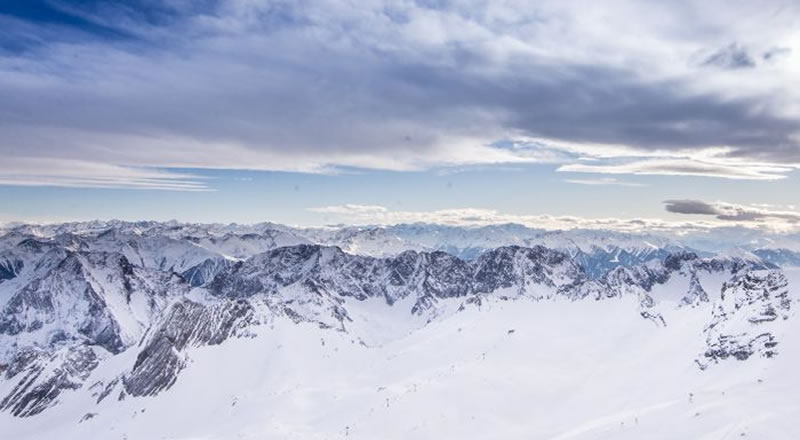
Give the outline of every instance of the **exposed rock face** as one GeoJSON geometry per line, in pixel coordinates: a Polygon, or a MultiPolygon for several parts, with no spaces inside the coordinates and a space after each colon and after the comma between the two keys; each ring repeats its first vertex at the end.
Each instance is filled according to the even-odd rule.
{"type": "Polygon", "coordinates": [[[247,327],[253,321],[253,309],[247,301],[228,301],[209,306],[186,300],[174,304],[168,311],[166,316],[153,330],[143,343],[129,376],[123,380],[126,391],[130,394],[136,396],[154,395],[174,384],[180,371],[186,364],[181,352],[189,345],[216,345],[247,327]]]}
{"type": "Polygon", "coordinates": [[[699,258],[695,253],[678,253],[667,257],[663,262],[653,261],[639,266],[629,267],[620,267],[609,272],[598,280],[601,287],[594,292],[611,296],[619,296],[627,294],[637,295],[641,298],[643,305],[651,306],[658,298],[650,297],[659,286],[668,284],[673,279],[682,278],[686,280],[686,286],[676,287],[682,289],[679,293],[679,304],[683,306],[692,306],[713,301],[709,294],[719,295],[719,291],[709,293],[703,281],[704,276],[715,275],[732,277],[753,270],[766,269],[772,267],[759,262],[753,262],[735,259],[699,258]]]}
{"type": "Polygon", "coordinates": [[[63,391],[81,388],[91,372],[99,364],[99,360],[93,349],[85,345],[69,347],[62,347],[51,353],[44,350],[31,348],[18,352],[5,373],[5,379],[15,383],[11,392],[0,401],[0,410],[7,411],[16,416],[22,417],[36,415],[56,403],[59,396],[63,391]]]}
{"type": "Polygon", "coordinates": [[[412,294],[418,299],[412,311],[418,313],[428,309],[439,299],[458,298],[473,294],[491,293],[501,289],[511,289],[508,293],[517,296],[533,292],[535,287],[556,288],[584,278],[580,269],[564,254],[541,247],[523,248],[515,246],[499,248],[484,254],[477,260],[468,262],[443,252],[425,252],[407,251],[395,257],[379,258],[350,255],[343,252],[338,248],[313,245],[303,245],[278,249],[254,257],[223,272],[208,287],[214,295],[232,298],[249,297],[257,294],[274,295],[289,286],[293,286],[340,297],[352,297],[358,300],[380,296],[390,305],[412,294]]]}
{"type": "Polygon", "coordinates": [[[71,254],[42,278],[34,280],[20,290],[8,301],[0,317],[0,334],[15,336],[22,332],[31,333],[41,331],[46,331],[45,327],[57,327],[56,338],[81,337],[87,341],[103,347],[111,352],[117,353],[122,349],[123,345],[118,324],[113,317],[103,298],[88,279],[83,267],[90,262],[76,254],[71,254]]]}
{"type": "MultiPolygon", "coordinates": [[[[176,274],[141,268],[130,263],[125,256],[117,253],[77,251],[62,248],[45,250],[38,261],[34,260],[18,279],[11,280],[17,287],[0,310],[0,364],[7,365],[3,379],[16,383],[11,392],[2,398],[0,408],[20,416],[34,415],[56,403],[62,391],[80,388],[99,361],[97,353],[119,354],[140,338],[152,317],[160,315],[162,310],[173,298],[184,296],[188,287],[176,274]],[[26,345],[17,344],[20,339],[26,341],[26,345]]],[[[30,241],[23,246],[34,246],[30,241]]]]}
{"type": "Polygon", "coordinates": [[[792,302],[789,296],[787,279],[782,272],[773,271],[750,271],[723,285],[721,300],[715,305],[711,322],[705,331],[708,348],[704,355],[706,359],[714,362],[729,358],[744,360],[752,356],[772,357],[778,354],[778,337],[782,321],[789,320],[792,302]]]}
{"type": "Polygon", "coordinates": [[[680,270],[681,266],[673,267],[666,261],[664,265],[656,264],[645,265],[628,268],[618,268],[610,272],[599,280],[601,284],[609,288],[603,291],[608,296],[619,296],[627,293],[640,294],[644,292],[650,292],[656,285],[666,283],[669,279],[674,271],[680,270]]]}
{"type": "Polygon", "coordinates": [[[495,249],[484,254],[473,264],[474,290],[479,293],[489,293],[502,289],[512,289],[516,295],[520,296],[530,293],[537,297],[547,296],[543,291],[549,291],[572,283],[584,281],[585,276],[582,270],[565,254],[539,246],[532,248],[523,248],[516,246],[495,249]],[[545,287],[541,291],[536,287],[545,287]]]}
{"type": "Polygon", "coordinates": [[[112,353],[118,353],[128,344],[136,340],[147,325],[147,317],[159,314],[171,295],[182,295],[185,290],[183,280],[171,273],[149,270],[133,266],[125,257],[119,254],[100,252],[67,252],[64,258],[41,276],[22,286],[7,302],[0,313],[0,335],[14,336],[24,332],[32,335],[39,345],[45,345],[53,339],[71,339],[102,347],[112,353]]]}

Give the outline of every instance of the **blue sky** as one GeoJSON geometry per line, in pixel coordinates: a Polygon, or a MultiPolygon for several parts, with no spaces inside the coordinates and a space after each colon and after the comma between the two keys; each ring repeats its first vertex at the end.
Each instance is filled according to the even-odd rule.
{"type": "MultiPolygon", "coordinates": [[[[745,205],[753,200],[779,207],[798,185],[796,175],[779,181],[756,182],[718,179],[706,177],[636,176],[628,178],[632,186],[574,184],[567,180],[584,177],[576,173],[559,173],[550,165],[527,165],[516,168],[500,167],[483,167],[459,170],[407,172],[360,170],[337,175],[262,171],[218,170],[188,170],[208,184],[210,191],[176,191],[120,189],[0,186],[0,196],[4,201],[4,220],[57,221],[98,218],[136,220],[140,219],[253,223],[267,220],[282,223],[309,226],[345,223],[364,223],[371,218],[343,213],[318,212],[320,208],[350,205],[381,206],[392,212],[409,213],[398,218],[400,222],[419,220],[412,213],[428,213],[444,209],[474,208],[495,211],[513,221],[518,221],[517,216],[542,215],[629,219],[634,218],[661,219],[679,222],[686,220],[684,215],[666,212],[662,201],[672,199],[693,199],[700,188],[709,200],[724,200],[745,205]]],[[[373,222],[382,223],[377,217],[373,222]]]]}
{"type": "Polygon", "coordinates": [[[401,1],[354,2],[349,0],[200,2],[139,0],[135,2],[36,0],[0,4],[0,149],[0,220],[47,221],[105,218],[238,222],[272,221],[305,225],[425,221],[479,224],[512,221],[551,227],[680,228],[690,224],[795,230],[800,220],[800,107],[800,90],[792,85],[800,74],[800,8],[791,0],[745,3],[678,1],[657,5],[618,0],[593,8],[584,2],[474,1],[449,2],[401,1]]]}

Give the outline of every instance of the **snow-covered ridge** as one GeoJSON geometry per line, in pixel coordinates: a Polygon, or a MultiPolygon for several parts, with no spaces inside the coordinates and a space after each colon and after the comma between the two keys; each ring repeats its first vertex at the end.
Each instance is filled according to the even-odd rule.
{"type": "Polygon", "coordinates": [[[532,228],[516,224],[505,224],[471,227],[461,227],[430,224],[402,224],[386,226],[335,226],[320,228],[294,227],[267,222],[254,224],[210,224],[148,221],[130,222],[111,220],[37,225],[29,224],[10,224],[6,234],[51,238],[61,235],[89,237],[112,231],[119,234],[142,237],[158,237],[192,241],[201,247],[230,259],[244,259],[261,252],[277,247],[307,243],[336,246],[349,253],[379,257],[397,255],[407,250],[426,251],[443,251],[467,259],[473,259],[487,250],[512,245],[531,247],[538,245],[562,251],[577,259],[590,276],[598,277],[614,267],[635,265],[654,259],[662,259],[669,253],[690,251],[705,256],[735,252],[752,252],[760,257],[766,256],[777,264],[800,265],[800,237],[788,235],[779,237],[765,236],[755,239],[751,236],[742,237],[743,242],[735,242],[736,233],[723,240],[715,235],[678,237],[646,232],[630,233],[602,230],[570,230],[556,231],[532,228]]]}
{"type": "MultiPolygon", "coordinates": [[[[459,227],[425,224],[405,224],[390,226],[349,226],[318,228],[300,228],[268,223],[248,225],[232,224],[201,224],[172,222],[153,222],[94,221],[86,222],[39,225],[16,225],[5,235],[34,237],[38,239],[54,239],[65,236],[75,236],[92,241],[104,234],[126,236],[130,242],[140,242],[140,248],[165,245],[167,240],[189,241],[219,258],[231,261],[245,259],[270,249],[297,244],[318,244],[338,247],[349,253],[377,257],[397,255],[405,251],[443,251],[465,259],[474,259],[488,250],[503,246],[543,246],[564,252],[574,258],[590,277],[597,278],[615,267],[636,265],[654,259],[663,259],[668,253],[680,251],[697,251],[672,238],[651,234],[634,234],[597,230],[548,231],[512,224],[475,227],[459,227]]],[[[184,271],[206,259],[199,250],[194,250],[195,256],[185,256],[184,271]]],[[[133,255],[134,258],[153,258],[146,255],[133,255]]],[[[206,267],[219,265],[206,262],[206,267]]],[[[212,274],[206,274],[199,283],[212,274]]]]}

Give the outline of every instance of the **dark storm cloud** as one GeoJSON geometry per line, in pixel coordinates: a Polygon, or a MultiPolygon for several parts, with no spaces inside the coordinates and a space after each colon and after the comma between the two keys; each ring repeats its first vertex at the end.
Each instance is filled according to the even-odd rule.
{"type": "Polygon", "coordinates": [[[768,220],[770,219],[784,221],[792,224],[800,222],[800,212],[790,211],[782,211],[771,208],[738,205],[729,203],[721,202],[709,203],[698,200],[668,200],[664,202],[666,211],[681,214],[713,216],[719,220],[748,222],[768,220]]]}
{"type": "Polygon", "coordinates": [[[711,204],[697,200],[669,200],[664,202],[665,208],[668,212],[683,214],[708,215],[718,215],[719,211],[711,204]]]}

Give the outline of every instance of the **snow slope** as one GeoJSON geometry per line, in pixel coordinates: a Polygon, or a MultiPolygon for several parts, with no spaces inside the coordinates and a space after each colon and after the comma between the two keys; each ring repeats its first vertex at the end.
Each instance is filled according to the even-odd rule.
{"type": "MultiPolygon", "coordinates": [[[[0,425],[9,438],[66,439],[108,438],[161,439],[329,439],[333,438],[382,439],[498,438],[511,439],[689,438],[720,439],[744,436],[749,438],[790,439],[800,436],[798,392],[800,385],[793,368],[800,359],[800,339],[790,338],[779,358],[720,363],[703,372],[692,362],[702,347],[701,336],[708,309],[698,308],[668,316],[669,326],[659,327],[633,313],[639,304],[631,297],[609,301],[497,301],[467,310],[412,333],[369,348],[358,343],[349,335],[282,318],[259,330],[254,338],[232,339],[217,347],[191,348],[191,362],[173,388],[155,397],[108,399],[95,406],[87,393],[71,395],[63,404],[36,417],[36,424],[0,414],[0,425]],[[89,407],[94,416],[81,423],[89,407]]],[[[800,335],[795,323],[788,333],[800,335]]],[[[104,375],[98,368],[92,379],[104,375]]]]}

